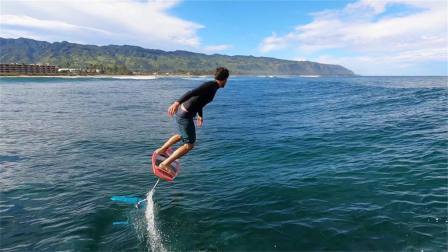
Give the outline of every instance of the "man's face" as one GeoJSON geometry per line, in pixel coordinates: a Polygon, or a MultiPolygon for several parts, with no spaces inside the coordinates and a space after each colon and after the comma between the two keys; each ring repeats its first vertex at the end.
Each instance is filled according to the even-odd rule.
{"type": "Polygon", "coordinates": [[[218,81],[219,86],[222,88],[224,88],[226,84],[227,80],[228,79],[222,81],[218,81]]]}

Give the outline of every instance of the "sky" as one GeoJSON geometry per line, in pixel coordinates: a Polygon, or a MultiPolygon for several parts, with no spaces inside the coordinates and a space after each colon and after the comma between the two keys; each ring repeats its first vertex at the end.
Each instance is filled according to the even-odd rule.
{"type": "Polygon", "coordinates": [[[0,0],[0,38],[17,38],[22,37],[52,42],[65,41],[83,44],[108,45],[134,45],[152,49],[160,49],[169,51],[182,50],[210,54],[241,55],[251,55],[301,61],[305,60],[330,64],[339,64],[361,75],[448,75],[448,1],[436,0],[278,0],[168,0],[0,0]]]}

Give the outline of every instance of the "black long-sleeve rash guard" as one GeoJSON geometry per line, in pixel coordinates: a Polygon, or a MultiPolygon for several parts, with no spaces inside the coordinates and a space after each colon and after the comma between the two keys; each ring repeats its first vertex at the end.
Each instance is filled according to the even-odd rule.
{"type": "Polygon", "coordinates": [[[193,117],[197,112],[199,116],[203,118],[203,107],[207,104],[212,101],[219,87],[218,83],[215,81],[209,81],[204,83],[196,88],[191,90],[184,94],[181,98],[177,100],[180,104],[183,104],[188,111],[188,116],[193,117]]]}

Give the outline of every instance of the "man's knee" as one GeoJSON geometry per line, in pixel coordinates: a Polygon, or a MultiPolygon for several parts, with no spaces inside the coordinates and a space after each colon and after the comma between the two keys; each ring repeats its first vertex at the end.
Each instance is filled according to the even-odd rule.
{"type": "Polygon", "coordinates": [[[174,137],[176,141],[180,141],[182,139],[181,135],[177,134],[175,135],[174,136],[174,137]]]}
{"type": "Polygon", "coordinates": [[[187,150],[189,151],[193,149],[194,145],[194,143],[185,143],[184,145],[187,150]]]}

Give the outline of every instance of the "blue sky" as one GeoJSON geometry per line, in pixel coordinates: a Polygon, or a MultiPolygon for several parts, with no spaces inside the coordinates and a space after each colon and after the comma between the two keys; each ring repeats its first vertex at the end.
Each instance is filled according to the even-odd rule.
{"type": "Polygon", "coordinates": [[[206,29],[199,30],[199,36],[205,41],[211,44],[222,44],[235,45],[226,50],[226,54],[237,55],[246,55],[269,56],[284,58],[289,58],[288,52],[268,53],[261,53],[258,47],[262,40],[266,37],[270,36],[274,31],[280,33],[286,33],[293,29],[297,24],[305,24],[312,21],[312,17],[308,14],[330,8],[336,8],[345,6],[346,1],[237,1],[187,1],[181,3],[171,11],[175,15],[199,23],[206,24],[206,29]]]}
{"type": "Polygon", "coordinates": [[[148,0],[92,0],[75,0],[69,1],[47,0],[34,1],[24,0],[2,0],[0,26],[0,36],[7,38],[24,37],[48,41],[68,41],[77,43],[102,45],[115,44],[126,44],[165,50],[185,50],[210,54],[245,55],[262,56],[293,60],[307,60],[331,64],[340,64],[362,75],[448,75],[448,9],[446,1],[434,0],[360,0],[348,1],[338,0],[266,1],[242,0],[236,1],[148,0]]]}

